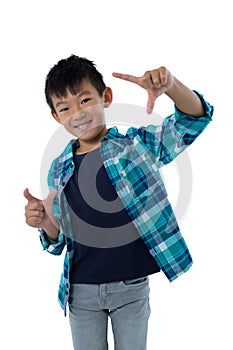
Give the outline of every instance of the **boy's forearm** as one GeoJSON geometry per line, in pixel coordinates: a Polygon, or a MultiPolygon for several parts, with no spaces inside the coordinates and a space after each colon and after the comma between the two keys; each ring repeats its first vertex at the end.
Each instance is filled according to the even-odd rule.
{"type": "Polygon", "coordinates": [[[59,233],[59,231],[57,227],[51,222],[47,225],[48,226],[42,228],[49,237],[50,238],[55,241],[57,241],[59,233]]]}
{"type": "Polygon", "coordinates": [[[197,117],[203,116],[205,113],[202,103],[198,95],[178,80],[179,79],[174,78],[174,82],[171,88],[166,91],[165,94],[170,98],[171,98],[179,110],[186,114],[188,114],[197,117]]]}

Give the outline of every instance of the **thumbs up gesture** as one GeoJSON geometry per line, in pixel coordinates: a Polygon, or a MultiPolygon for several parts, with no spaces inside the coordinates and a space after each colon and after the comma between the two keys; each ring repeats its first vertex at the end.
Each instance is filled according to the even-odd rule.
{"type": "Polygon", "coordinates": [[[53,215],[52,208],[52,204],[57,192],[55,189],[50,192],[48,196],[45,200],[41,200],[37,198],[30,194],[29,190],[26,188],[24,191],[24,196],[28,202],[25,208],[25,213],[26,223],[30,226],[36,228],[42,228],[52,239],[56,240],[59,232],[59,227],[57,222],[53,215]]]}

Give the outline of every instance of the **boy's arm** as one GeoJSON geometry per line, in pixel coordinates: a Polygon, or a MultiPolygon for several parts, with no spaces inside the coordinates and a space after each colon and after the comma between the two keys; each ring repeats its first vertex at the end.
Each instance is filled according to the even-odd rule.
{"type": "Polygon", "coordinates": [[[53,221],[50,221],[47,226],[43,227],[42,230],[44,230],[44,231],[51,240],[55,242],[58,240],[59,230],[52,222],[53,221]]]}
{"type": "Polygon", "coordinates": [[[51,191],[48,196],[45,200],[41,200],[31,195],[28,189],[24,189],[24,197],[29,201],[25,207],[25,211],[26,223],[30,226],[38,229],[40,233],[40,238],[43,248],[53,254],[57,255],[61,254],[64,247],[64,241],[63,237],[59,234],[59,230],[58,225],[52,213],[52,203],[56,194],[55,190],[51,191]]]}
{"type": "Polygon", "coordinates": [[[43,229],[39,228],[40,235],[40,239],[43,249],[54,255],[60,255],[62,252],[64,248],[65,244],[65,239],[64,235],[59,233],[56,239],[57,240],[53,240],[43,229]]]}
{"type": "Polygon", "coordinates": [[[171,115],[163,120],[162,125],[151,125],[137,129],[133,128],[134,132],[130,131],[128,137],[134,137],[138,135],[147,148],[155,155],[158,168],[172,161],[192,143],[202,132],[210,122],[213,114],[213,107],[204,99],[202,95],[195,91],[191,90],[177,79],[164,67],[159,67],[161,68],[146,72],[142,77],[137,77],[130,75],[118,73],[113,73],[113,76],[136,84],[144,88],[148,92],[147,112],[151,113],[153,109],[155,101],[161,94],[165,93],[168,97],[172,99],[175,104],[175,112],[171,115]]]}
{"type": "Polygon", "coordinates": [[[205,112],[202,101],[201,100],[196,93],[195,93],[181,82],[178,79],[174,78],[174,80],[173,84],[165,93],[166,95],[172,99],[175,104],[177,108],[185,114],[190,115],[195,117],[199,117],[204,116],[205,112]]]}
{"type": "Polygon", "coordinates": [[[52,163],[48,173],[47,182],[50,193],[53,191],[56,192],[56,196],[54,197],[52,202],[45,206],[48,212],[51,219],[51,225],[42,228],[41,225],[39,229],[40,235],[40,240],[43,247],[46,250],[50,253],[56,255],[60,255],[62,252],[66,244],[65,235],[61,230],[59,223],[60,222],[59,217],[60,217],[59,213],[60,209],[58,202],[58,189],[55,182],[54,175],[56,171],[56,163],[57,165],[56,158],[52,163]]]}
{"type": "MultiPolygon", "coordinates": [[[[141,142],[146,146],[145,153],[147,148],[147,150],[152,152],[155,157],[156,168],[159,168],[172,161],[189,146],[192,144],[208,125],[212,119],[213,107],[204,99],[202,95],[195,91],[194,93],[200,101],[204,110],[203,115],[199,117],[190,115],[184,113],[175,106],[175,110],[173,114],[164,119],[161,125],[154,125],[152,124],[145,127],[135,128],[133,127],[128,130],[127,135],[130,139],[137,138],[140,146],[141,142]]],[[[139,147],[137,152],[141,153],[141,148],[139,147]]],[[[137,146],[137,142],[133,144],[137,146]]]]}
{"type": "Polygon", "coordinates": [[[65,244],[65,237],[63,233],[62,235],[56,224],[55,226],[51,220],[50,223],[42,228],[38,228],[38,230],[40,234],[40,239],[43,249],[54,255],[60,255],[62,252],[64,248],[65,244]]]}

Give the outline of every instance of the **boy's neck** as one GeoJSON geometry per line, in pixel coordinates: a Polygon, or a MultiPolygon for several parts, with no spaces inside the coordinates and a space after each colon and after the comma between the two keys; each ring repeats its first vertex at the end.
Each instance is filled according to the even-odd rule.
{"type": "Polygon", "coordinates": [[[85,141],[79,140],[80,147],[78,148],[77,149],[75,153],[78,154],[82,154],[87,153],[96,149],[100,147],[100,143],[102,138],[108,133],[108,129],[106,127],[98,136],[96,139],[88,141],[85,141]]]}
{"type": "Polygon", "coordinates": [[[100,147],[100,143],[92,147],[86,148],[86,149],[81,147],[81,145],[78,149],[77,147],[77,150],[74,152],[79,155],[83,154],[88,153],[95,150],[100,147]]]}

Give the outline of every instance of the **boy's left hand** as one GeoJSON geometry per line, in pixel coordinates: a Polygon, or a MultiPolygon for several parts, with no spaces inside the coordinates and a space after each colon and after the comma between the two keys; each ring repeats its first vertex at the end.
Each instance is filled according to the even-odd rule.
{"type": "Polygon", "coordinates": [[[127,74],[116,73],[116,72],[112,73],[113,76],[136,84],[140,86],[146,90],[148,94],[147,111],[148,114],[151,114],[153,110],[155,101],[158,97],[172,87],[175,78],[166,68],[162,66],[160,68],[145,72],[143,76],[137,77],[127,74]]]}

